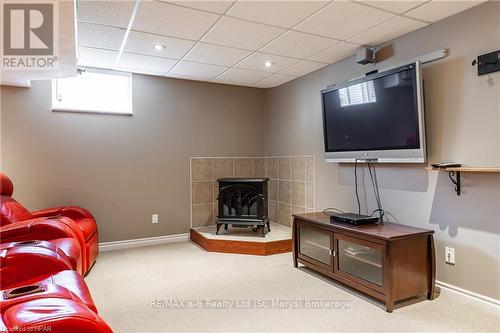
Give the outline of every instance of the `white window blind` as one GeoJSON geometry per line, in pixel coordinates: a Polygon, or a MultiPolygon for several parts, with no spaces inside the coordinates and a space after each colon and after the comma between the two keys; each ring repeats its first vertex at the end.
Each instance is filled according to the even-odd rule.
{"type": "Polygon", "coordinates": [[[373,81],[362,82],[362,83],[339,89],[339,94],[341,103],[341,107],[359,104],[363,104],[367,103],[376,102],[376,96],[373,81]]]}
{"type": "Polygon", "coordinates": [[[81,112],[115,114],[132,115],[131,75],[126,73],[112,74],[96,72],[84,71],[74,77],[57,79],[53,80],[53,86],[52,111],[81,112]]]}

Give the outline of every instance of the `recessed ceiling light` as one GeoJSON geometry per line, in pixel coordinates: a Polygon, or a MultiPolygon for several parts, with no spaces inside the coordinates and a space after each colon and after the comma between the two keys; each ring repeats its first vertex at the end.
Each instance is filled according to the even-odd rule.
{"type": "Polygon", "coordinates": [[[270,68],[273,64],[272,62],[268,60],[269,61],[265,61],[264,64],[264,65],[266,68],[270,68]]]}
{"type": "Polygon", "coordinates": [[[164,49],[164,45],[158,44],[153,44],[153,48],[158,51],[162,50],[164,49]]]}

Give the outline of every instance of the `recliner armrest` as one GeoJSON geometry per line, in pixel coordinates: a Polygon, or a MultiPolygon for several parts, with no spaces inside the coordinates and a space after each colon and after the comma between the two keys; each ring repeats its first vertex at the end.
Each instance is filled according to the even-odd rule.
{"type": "Polygon", "coordinates": [[[54,208],[49,208],[35,211],[31,212],[34,218],[42,217],[51,217],[55,216],[60,215],[64,207],[52,207],[54,208]]]}
{"type": "Polygon", "coordinates": [[[63,216],[66,216],[73,219],[84,218],[94,218],[92,214],[87,210],[84,208],[77,206],[68,206],[63,208],[62,212],[61,212],[63,216]]]}
{"type": "Polygon", "coordinates": [[[7,225],[0,228],[0,242],[2,243],[6,242],[15,237],[29,233],[32,222],[32,220],[29,220],[25,221],[21,221],[14,224],[7,225]]]}
{"type": "Polygon", "coordinates": [[[93,218],[92,214],[87,210],[81,207],[77,206],[64,206],[62,207],[57,207],[49,208],[32,212],[34,217],[54,217],[60,215],[66,216],[74,220],[82,218],[93,218]]]}

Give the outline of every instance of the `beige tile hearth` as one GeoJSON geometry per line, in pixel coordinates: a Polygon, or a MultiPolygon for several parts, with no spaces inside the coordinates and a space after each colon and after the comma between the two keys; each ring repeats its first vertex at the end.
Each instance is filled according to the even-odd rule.
{"type": "Polygon", "coordinates": [[[216,226],[207,226],[194,229],[208,239],[229,240],[234,240],[258,242],[265,242],[291,239],[291,228],[277,223],[271,223],[271,232],[267,233],[265,237],[261,237],[260,231],[253,231],[251,227],[241,227],[229,226],[227,232],[222,225],[219,231],[219,235],[216,235],[216,226]]]}

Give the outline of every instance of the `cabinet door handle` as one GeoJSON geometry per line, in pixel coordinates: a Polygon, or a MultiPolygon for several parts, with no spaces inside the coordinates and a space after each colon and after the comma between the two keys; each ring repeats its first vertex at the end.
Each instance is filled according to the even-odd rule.
{"type": "Polygon", "coordinates": [[[335,250],[331,250],[330,248],[329,252],[330,256],[334,256],[335,258],[336,252],[335,254],[335,250]]]}

